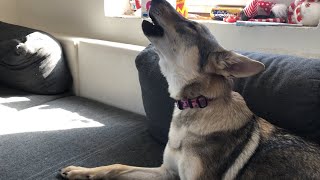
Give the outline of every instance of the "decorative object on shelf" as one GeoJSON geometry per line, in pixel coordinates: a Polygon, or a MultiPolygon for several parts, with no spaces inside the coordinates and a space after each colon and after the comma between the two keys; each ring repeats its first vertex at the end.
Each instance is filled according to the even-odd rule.
{"type": "Polygon", "coordinates": [[[221,20],[228,19],[229,16],[231,20],[235,16],[239,16],[241,11],[243,10],[243,7],[237,6],[217,6],[213,8],[212,9],[210,15],[213,20],[221,20]]]}
{"type": "Polygon", "coordinates": [[[139,0],[129,0],[130,5],[130,9],[134,11],[136,11],[141,8],[141,1],[139,0]]]}
{"type": "Polygon", "coordinates": [[[240,14],[241,14],[241,20],[246,21],[251,20],[249,21],[270,22],[285,22],[287,18],[287,11],[288,7],[292,0],[271,0],[267,1],[259,0],[252,0],[243,10],[240,14]],[[266,20],[261,20],[263,19],[268,19],[266,20]]]}
{"type": "Polygon", "coordinates": [[[224,18],[223,19],[224,22],[233,23],[237,22],[239,20],[239,16],[234,15],[230,15],[224,18]]]}
{"type": "Polygon", "coordinates": [[[320,16],[320,1],[318,0],[295,0],[295,1],[291,3],[288,9],[288,23],[293,24],[301,24],[305,26],[316,26],[319,24],[320,16]]]}
{"type": "MultiPolygon", "coordinates": [[[[151,5],[151,1],[153,0],[142,0],[141,3],[141,17],[144,18],[148,18],[149,16],[149,12],[151,5]]],[[[176,0],[166,0],[175,8],[176,8],[176,0]]]]}
{"type": "Polygon", "coordinates": [[[188,16],[188,9],[186,5],[186,0],[176,0],[176,10],[183,16],[187,18],[188,16]]]}
{"type": "Polygon", "coordinates": [[[142,4],[141,11],[141,17],[144,18],[148,18],[149,16],[149,10],[151,6],[151,0],[142,0],[141,6],[142,4]]]}
{"type": "Polygon", "coordinates": [[[316,26],[319,24],[320,16],[320,0],[270,0],[266,1],[258,0],[252,0],[243,10],[240,14],[241,20],[245,21],[266,22],[271,22],[284,23],[286,22],[290,24],[300,24],[306,26],[316,26]]]}

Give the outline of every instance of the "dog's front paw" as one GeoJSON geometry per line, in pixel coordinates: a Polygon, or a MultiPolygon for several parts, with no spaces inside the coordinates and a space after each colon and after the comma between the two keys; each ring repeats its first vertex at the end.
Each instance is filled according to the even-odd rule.
{"type": "Polygon", "coordinates": [[[94,178],[93,174],[90,174],[90,170],[91,169],[82,167],[74,166],[70,166],[65,168],[61,170],[60,171],[60,175],[64,178],[70,180],[93,180],[94,178]]]}

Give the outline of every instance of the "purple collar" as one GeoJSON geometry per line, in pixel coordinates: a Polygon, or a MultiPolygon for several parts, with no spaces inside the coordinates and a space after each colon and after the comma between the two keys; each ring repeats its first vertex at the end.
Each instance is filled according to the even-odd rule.
{"type": "Polygon", "coordinates": [[[211,99],[201,95],[202,96],[195,97],[197,98],[189,99],[178,100],[176,101],[177,107],[181,110],[183,110],[189,108],[204,108],[208,106],[208,102],[214,100],[212,99],[211,99]]]}

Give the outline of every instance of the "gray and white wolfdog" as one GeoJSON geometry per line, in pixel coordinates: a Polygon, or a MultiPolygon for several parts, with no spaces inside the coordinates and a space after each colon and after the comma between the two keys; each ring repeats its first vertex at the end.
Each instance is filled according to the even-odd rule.
{"type": "Polygon", "coordinates": [[[118,164],[93,168],[70,166],[61,170],[61,175],[67,179],[87,179],[94,180],[98,179],[137,180],[168,180],[179,179],[183,180],[248,179],[320,179],[320,149],[318,145],[309,143],[278,128],[263,119],[256,116],[250,111],[241,95],[232,91],[232,79],[235,78],[252,76],[264,70],[264,64],[223,48],[204,25],[186,19],[178,14],[172,6],[164,0],[153,0],[151,5],[150,16],[153,22],[143,21],[142,28],[145,35],[155,47],[160,59],[159,63],[161,71],[166,78],[169,85],[170,96],[178,101],[179,107],[175,107],[169,134],[169,139],[164,152],[163,163],[160,167],[152,168],[136,167],[118,164]]]}

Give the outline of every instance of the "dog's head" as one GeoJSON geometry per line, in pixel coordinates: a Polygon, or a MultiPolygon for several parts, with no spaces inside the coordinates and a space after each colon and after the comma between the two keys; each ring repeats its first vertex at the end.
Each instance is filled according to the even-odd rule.
{"type": "Polygon", "coordinates": [[[257,74],[264,69],[264,65],[259,62],[238,54],[234,52],[225,50],[216,40],[207,27],[196,22],[188,20],[182,16],[165,0],[152,0],[151,8],[149,13],[153,23],[147,21],[143,21],[142,26],[143,31],[146,36],[156,48],[157,53],[160,57],[160,67],[162,72],[167,79],[169,86],[169,91],[172,97],[176,97],[184,87],[200,78],[209,76],[238,77],[246,77],[257,74]]]}

